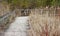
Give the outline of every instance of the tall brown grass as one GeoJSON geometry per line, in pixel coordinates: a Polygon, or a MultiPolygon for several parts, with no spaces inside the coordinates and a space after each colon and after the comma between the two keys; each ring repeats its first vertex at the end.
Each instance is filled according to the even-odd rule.
{"type": "Polygon", "coordinates": [[[4,3],[0,3],[0,16],[2,16],[10,11],[9,9],[9,5],[4,3]]]}
{"type": "Polygon", "coordinates": [[[45,11],[45,14],[40,14],[41,12],[42,11],[38,12],[32,11],[29,17],[30,19],[29,18],[29,22],[31,29],[31,31],[29,31],[30,33],[29,32],[30,36],[60,36],[60,30],[59,32],[60,28],[60,17],[58,16],[53,15],[55,14],[50,14],[50,17],[47,11],[47,14],[45,11]]]}

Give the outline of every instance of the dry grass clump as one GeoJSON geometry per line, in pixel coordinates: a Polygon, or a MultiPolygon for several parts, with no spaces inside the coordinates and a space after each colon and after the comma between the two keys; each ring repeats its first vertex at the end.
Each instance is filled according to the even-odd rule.
{"type": "Polygon", "coordinates": [[[1,3],[0,4],[0,16],[2,16],[7,13],[9,12],[9,6],[7,4],[1,3]]]}
{"type": "MultiPolygon", "coordinates": [[[[59,32],[60,28],[60,20],[58,15],[57,17],[52,15],[53,16],[47,16],[50,14],[46,14],[48,13],[41,15],[43,14],[39,14],[39,12],[32,12],[30,15],[29,23],[31,27],[31,31],[33,32],[30,32],[34,35],[31,36],[60,36],[60,30],[59,32]]],[[[32,34],[30,34],[30,35],[31,35],[32,34]]]]}

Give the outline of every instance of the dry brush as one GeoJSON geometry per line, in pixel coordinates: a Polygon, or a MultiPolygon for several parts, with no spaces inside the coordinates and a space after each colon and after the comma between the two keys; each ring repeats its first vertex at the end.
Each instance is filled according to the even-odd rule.
{"type": "Polygon", "coordinates": [[[40,12],[34,12],[32,11],[29,17],[30,19],[29,18],[29,23],[31,28],[30,35],[33,36],[60,36],[60,30],[59,32],[60,28],[60,17],[55,15],[55,14],[52,15],[51,13],[49,16],[48,12],[46,13],[45,11],[45,14],[40,14],[40,12]],[[32,34],[31,35],[31,33],[32,33],[32,34]]]}

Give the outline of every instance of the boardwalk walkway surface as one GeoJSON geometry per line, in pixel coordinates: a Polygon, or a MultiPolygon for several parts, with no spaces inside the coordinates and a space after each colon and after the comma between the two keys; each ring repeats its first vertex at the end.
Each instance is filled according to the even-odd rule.
{"type": "Polygon", "coordinates": [[[27,31],[28,25],[27,27],[28,23],[28,17],[16,17],[15,21],[12,23],[11,24],[7,30],[6,31],[4,35],[5,36],[29,36],[27,35],[27,31]]]}

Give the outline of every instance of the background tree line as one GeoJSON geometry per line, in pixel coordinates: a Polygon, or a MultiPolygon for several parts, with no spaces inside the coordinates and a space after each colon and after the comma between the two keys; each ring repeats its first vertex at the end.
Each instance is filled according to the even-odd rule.
{"type": "Polygon", "coordinates": [[[54,6],[55,7],[60,6],[60,0],[2,0],[5,1],[9,4],[10,4],[14,7],[21,8],[36,8],[50,6],[48,7],[54,6]]]}

